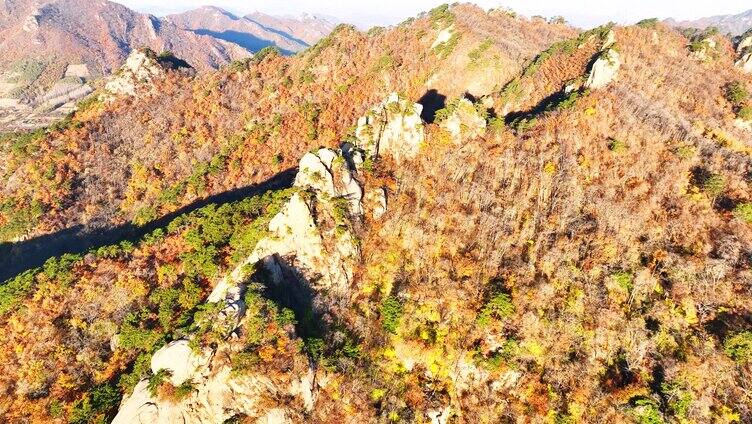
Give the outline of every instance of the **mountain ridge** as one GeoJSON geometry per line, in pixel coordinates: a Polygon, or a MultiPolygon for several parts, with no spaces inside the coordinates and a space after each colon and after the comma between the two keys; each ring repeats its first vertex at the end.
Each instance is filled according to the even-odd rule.
{"type": "Polygon", "coordinates": [[[684,20],[680,21],[670,18],[664,21],[669,25],[684,28],[694,28],[705,29],[709,27],[717,27],[723,33],[729,33],[735,36],[741,35],[752,28],[752,9],[738,14],[719,15],[701,18],[693,20],[684,20]]]}
{"type": "Polygon", "coordinates": [[[252,51],[258,51],[265,47],[274,46],[287,53],[294,53],[302,50],[326,35],[335,27],[326,21],[318,18],[307,19],[303,20],[280,18],[258,13],[242,16],[237,16],[230,12],[214,6],[205,6],[200,8],[173,15],[168,15],[164,19],[196,33],[210,35],[216,38],[232,42],[252,51]]]}

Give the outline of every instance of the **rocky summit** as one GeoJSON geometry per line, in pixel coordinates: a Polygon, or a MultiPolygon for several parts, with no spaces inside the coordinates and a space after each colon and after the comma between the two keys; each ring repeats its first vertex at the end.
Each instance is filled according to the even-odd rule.
{"type": "MultiPolygon", "coordinates": [[[[442,5],[394,26],[367,30],[341,24],[316,42],[326,26],[324,17],[276,18],[256,13],[241,17],[214,7],[163,19],[165,31],[181,22],[187,38],[224,45],[237,31],[269,36],[276,44],[212,70],[200,66],[194,57],[149,46],[125,49],[111,72],[96,73],[84,56],[62,66],[45,101],[68,106],[39,126],[0,133],[0,421],[10,423],[595,423],[747,423],[752,421],[752,89],[750,31],[726,35],[717,30],[676,28],[658,18],[581,30],[559,18],[525,17],[505,8],[487,10],[471,4],[442,5]]],[[[62,1],[34,4],[0,1],[0,16],[33,35],[78,9],[62,1]]],[[[6,75],[31,109],[42,73],[30,60],[6,75]]],[[[105,19],[111,4],[97,1],[105,19]]]]}

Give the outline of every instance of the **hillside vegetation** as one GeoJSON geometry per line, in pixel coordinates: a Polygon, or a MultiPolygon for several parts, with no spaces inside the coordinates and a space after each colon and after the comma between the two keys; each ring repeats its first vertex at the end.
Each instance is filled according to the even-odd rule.
{"type": "Polygon", "coordinates": [[[199,77],[168,70],[131,96],[89,98],[69,119],[42,131],[1,136],[0,263],[23,270],[0,285],[0,415],[6,422],[184,422],[645,423],[743,423],[752,421],[752,155],[752,76],[739,67],[735,43],[716,33],[683,34],[652,19],[630,26],[607,25],[582,33],[558,21],[519,17],[510,11],[445,5],[391,28],[374,28],[366,34],[344,25],[306,51],[290,58],[269,50],[199,77]],[[94,237],[115,228],[124,230],[112,243],[94,237]],[[285,173],[297,174],[292,184],[269,183],[285,173]]]}

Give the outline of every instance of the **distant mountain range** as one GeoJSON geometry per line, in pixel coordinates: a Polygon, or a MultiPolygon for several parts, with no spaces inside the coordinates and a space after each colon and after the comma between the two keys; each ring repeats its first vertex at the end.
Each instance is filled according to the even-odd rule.
{"type": "Polygon", "coordinates": [[[114,2],[89,0],[0,0],[0,69],[18,60],[33,57],[54,58],[86,63],[93,73],[102,74],[117,68],[132,49],[145,46],[157,51],[169,50],[200,70],[214,68],[235,59],[246,57],[266,46],[275,46],[287,53],[299,52],[329,33],[335,25],[322,18],[307,15],[300,19],[276,17],[258,13],[239,17],[216,7],[206,7],[162,18],[136,12],[114,2]]]}
{"type": "Polygon", "coordinates": [[[192,31],[197,34],[210,36],[217,39],[232,43],[251,51],[257,51],[264,47],[275,46],[284,52],[291,53],[303,50],[331,32],[335,25],[325,19],[310,15],[304,15],[301,19],[278,17],[272,16],[257,12],[241,17],[235,15],[225,10],[211,6],[207,6],[182,13],[167,16],[164,20],[175,25],[192,31]]]}
{"type": "Polygon", "coordinates": [[[673,19],[668,19],[664,22],[671,26],[685,28],[700,28],[717,27],[723,33],[730,33],[735,36],[740,35],[752,28],[752,9],[742,13],[733,15],[720,15],[693,20],[677,21],[673,19]]]}

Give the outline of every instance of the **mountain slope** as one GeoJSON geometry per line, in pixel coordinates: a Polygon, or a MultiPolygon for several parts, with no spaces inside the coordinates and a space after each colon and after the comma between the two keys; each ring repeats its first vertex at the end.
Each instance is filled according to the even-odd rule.
{"type": "MultiPolygon", "coordinates": [[[[161,216],[200,196],[259,182],[272,176],[271,171],[294,166],[300,154],[311,145],[332,145],[370,103],[375,103],[393,91],[407,92],[416,99],[424,97],[429,109],[441,108],[442,98],[458,96],[467,91],[476,96],[492,93],[523,67],[523,61],[534,56],[554,40],[577,34],[571,28],[513,19],[505,15],[487,15],[470,8],[472,13],[460,16],[454,24],[463,34],[451,51],[430,48],[443,29],[426,17],[413,25],[369,36],[344,26],[301,56],[287,59],[274,55],[251,67],[262,74],[257,77],[230,69],[189,82],[175,75],[162,82],[155,94],[122,100],[122,106],[92,108],[93,119],[74,131],[77,135],[56,134],[35,142],[58,144],[69,136],[79,140],[70,158],[82,169],[98,170],[74,178],[83,180],[43,202],[60,212],[47,214],[36,225],[47,230],[28,232],[31,237],[81,225],[123,224],[142,214],[161,216]],[[157,198],[160,190],[190,177],[200,164],[221,155],[223,148],[230,149],[227,163],[242,159],[247,165],[229,178],[201,175],[212,180],[197,187],[180,190],[178,198],[164,203],[157,198]],[[137,174],[134,164],[159,189],[142,193],[140,188],[127,200],[131,175],[137,174]],[[493,45],[484,47],[480,60],[473,61],[467,54],[484,43],[487,37],[493,39],[493,45]],[[259,137],[276,141],[257,146],[250,141],[259,137]],[[274,167],[270,162],[275,155],[281,156],[281,163],[274,167]],[[65,198],[66,209],[51,206],[65,198]],[[457,79],[455,71],[462,68],[465,78],[457,79]],[[349,65],[332,67],[330,61],[349,65]],[[424,58],[419,54],[424,51],[432,52],[424,58]],[[258,148],[264,153],[252,154],[258,148]]],[[[20,201],[31,193],[21,193],[21,188],[10,184],[1,192],[20,201]]],[[[24,180],[25,167],[10,160],[7,173],[19,173],[12,180],[24,180]]]]}
{"type": "Polygon", "coordinates": [[[729,33],[735,36],[740,35],[752,28],[752,9],[748,11],[733,15],[721,15],[703,18],[695,20],[678,21],[671,19],[664,21],[669,25],[684,28],[695,28],[704,29],[710,27],[716,27],[724,34],[729,33]]]}
{"type": "Polygon", "coordinates": [[[31,238],[2,245],[3,269],[37,256],[47,260],[0,285],[0,414],[6,421],[223,422],[745,422],[752,420],[748,384],[752,375],[752,144],[750,120],[752,76],[733,64],[737,56],[728,40],[716,35],[694,43],[666,25],[606,26],[581,33],[571,28],[466,5],[443,6],[395,28],[365,34],[343,26],[306,52],[291,58],[273,54],[195,78],[172,71],[113,103],[90,103],[69,121],[41,133],[2,139],[2,172],[9,182],[0,193],[3,239],[31,238]],[[26,254],[27,246],[46,247],[61,242],[60,255],[26,254]],[[93,240],[123,228],[112,240],[93,240]],[[79,226],[94,230],[75,238],[79,226]]]}

